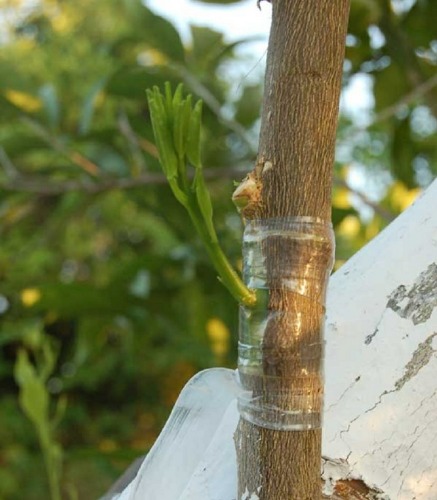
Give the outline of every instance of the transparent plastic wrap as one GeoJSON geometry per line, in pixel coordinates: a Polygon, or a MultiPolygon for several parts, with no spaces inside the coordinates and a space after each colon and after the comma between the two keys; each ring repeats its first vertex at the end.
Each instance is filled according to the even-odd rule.
{"type": "Polygon", "coordinates": [[[323,411],[323,358],[324,342],[323,338],[326,289],[333,262],[334,238],[331,224],[320,219],[307,217],[296,217],[284,219],[251,220],[246,225],[243,242],[243,277],[248,287],[256,291],[257,303],[255,307],[240,306],[239,358],[238,367],[241,390],[238,400],[240,415],[245,419],[259,426],[279,430],[309,430],[321,427],[323,411]]]}

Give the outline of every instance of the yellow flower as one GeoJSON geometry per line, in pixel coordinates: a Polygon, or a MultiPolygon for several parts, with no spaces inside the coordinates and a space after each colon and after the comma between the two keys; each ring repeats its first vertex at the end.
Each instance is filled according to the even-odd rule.
{"type": "Polygon", "coordinates": [[[350,237],[352,238],[358,235],[360,231],[361,225],[360,221],[358,217],[354,215],[349,215],[343,219],[343,220],[340,224],[337,230],[338,234],[345,237],[350,237]]]}
{"type": "Polygon", "coordinates": [[[213,352],[218,358],[222,357],[229,351],[230,335],[229,329],[227,327],[219,318],[212,318],[208,320],[206,327],[207,334],[209,338],[211,344],[211,348],[213,352]]]}
{"type": "Polygon", "coordinates": [[[421,192],[420,188],[408,189],[402,182],[398,181],[392,185],[390,194],[392,203],[398,210],[402,211],[409,207],[415,200],[420,193],[421,192]]]}
{"type": "Polygon", "coordinates": [[[42,104],[40,100],[30,94],[15,90],[5,90],[5,96],[7,100],[16,106],[24,111],[31,113],[37,111],[41,108],[42,104]]]}
{"type": "Polygon", "coordinates": [[[26,288],[21,291],[20,298],[21,296],[21,301],[25,307],[31,307],[37,303],[40,299],[41,297],[41,293],[39,289],[35,288],[26,288]]]}

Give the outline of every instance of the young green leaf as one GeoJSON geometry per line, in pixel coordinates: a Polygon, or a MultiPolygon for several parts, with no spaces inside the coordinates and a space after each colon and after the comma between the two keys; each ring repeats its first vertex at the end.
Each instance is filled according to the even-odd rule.
{"type": "Polygon", "coordinates": [[[178,163],[175,150],[174,151],[173,138],[171,132],[169,129],[163,98],[157,89],[152,90],[154,91],[147,91],[148,100],[151,119],[153,129],[160,160],[164,173],[168,179],[177,178],[178,173],[177,171],[178,163]]]}
{"type": "MultiPolygon", "coordinates": [[[[52,500],[61,500],[62,449],[54,439],[53,430],[56,424],[56,418],[51,420],[49,415],[50,397],[45,383],[48,377],[53,371],[57,356],[49,341],[45,339],[42,345],[42,352],[33,351],[38,360],[39,370],[30,362],[27,352],[22,349],[18,353],[14,368],[14,375],[19,388],[19,399],[20,407],[34,426],[43,453],[52,500]]],[[[64,403],[58,400],[57,414],[59,419],[62,414],[64,403]]]]}
{"type": "Polygon", "coordinates": [[[42,357],[40,365],[40,377],[44,383],[46,382],[53,372],[55,368],[57,356],[55,349],[50,343],[50,341],[47,337],[43,337],[42,349],[41,350],[42,357]]]}
{"type": "Polygon", "coordinates": [[[179,84],[176,89],[175,93],[173,97],[172,104],[173,109],[178,107],[181,102],[182,102],[183,92],[183,84],[179,84]]]}
{"type": "Polygon", "coordinates": [[[64,416],[67,408],[67,399],[65,395],[61,395],[57,401],[54,415],[52,419],[51,426],[53,430],[57,427],[64,416]]]}
{"type": "Polygon", "coordinates": [[[201,123],[202,105],[202,101],[198,101],[194,107],[194,109],[191,114],[190,119],[189,127],[188,138],[186,146],[186,153],[189,160],[192,165],[197,168],[201,168],[201,144],[200,137],[201,123]]]}
{"type": "Polygon", "coordinates": [[[184,100],[175,106],[173,114],[173,140],[176,153],[181,162],[185,165],[185,158],[184,160],[185,152],[186,132],[184,116],[185,104],[184,100]]]}
{"type": "Polygon", "coordinates": [[[189,94],[184,101],[184,108],[183,115],[184,125],[186,132],[186,139],[187,141],[189,131],[189,127],[192,113],[193,112],[192,107],[192,96],[193,95],[189,94]]]}
{"type": "Polygon", "coordinates": [[[178,86],[172,98],[170,84],[166,83],[165,88],[165,95],[161,94],[158,88],[154,87],[152,91],[147,91],[151,119],[161,164],[172,191],[177,200],[184,206],[203,241],[220,276],[222,281],[236,299],[249,306],[253,306],[256,301],[255,294],[246,287],[230,264],[219,245],[213,222],[213,210],[210,196],[205,184],[201,168],[200,137],[202,102],[198,100],[193,110],[191,94],[184,100],[182,94],[182,85],[178,86]],[[189,188],[186,171],[188,160],[196,169],[195,176],[191,188],[189,188]]]}
{"type": "Polygon", "coordinates": [[[205,223],[208,233],[210,237],[212,242],[217,242],[217,238],[213,223],[213,210],[210,195],[205,184],[201,169],[197,169],[195,175],[194,182],[194,186],[197,202],[199,208],[205,223]]]}
{"type": "Polygon", "coordinates": [[[171,86],[170,82],[166,82],[164,86],[165,98],[165,100],[163,97],[163,101],[165,105],[166,115],[167,113],[167,118],[171,124],[171,122],[173,117],[172,109],[173,111],[173,98],[171,86]]]}
{"type": "Polygon", "coordinates": [[[15,379],[20,389],[19,394],[19,400],[21,408],[26,415],[40,431],[46,426],[48,417],[49,397],[44,383],[38,375],[34,367],[30,362],[26,350],[19,350],[18,357],[14,369],[14,373],[15,379]]]}

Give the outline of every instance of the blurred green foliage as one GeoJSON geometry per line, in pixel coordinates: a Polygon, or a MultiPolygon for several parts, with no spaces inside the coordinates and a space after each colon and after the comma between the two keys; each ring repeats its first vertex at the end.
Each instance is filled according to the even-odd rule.
{"type": "Polygon", "coordinates": [[[64,413],[66,406],[66,398],[62,395],[57,402],[56,409],[53,416],[50,415],[50,405],[51,399],[47,383],[49,378],[53,373],[56,363],[56,356],[55,351],[48,338],[37,331],[34,338],[38,343],[31,352],[36,357],[37,364],[36,368],[29,360],[28,352],[24,349],[19,350],[14,370],[15,380],[19,388],[19,403],[23,412],[32,423],[38,438],[45,465],[50,491],[50,497],[54,500],[61,500],[62,451],[54,436],[54,432],[64,413]]]}
{"type": "MultiPolygon", "coordinates": [[[[103,493],[134,457],[145,452],[153,443],[182,386],[195,371],[215,365],[235,366],[237,307],[217,278],[189,221],[165,183],[158,162],[144,89],[170,81],[174,87],[181,81],[196,100],[203,99],[202,161],[214,205],[214,217],[220,242],[237,268],[240,264],[241,222],[231,202],[232,180],[242,178],[254,162],[262,83],[242,78],[237,93],[225,70],[242,63],[238,50],[245,41],[229,42],[223,34],[201,26],[192,26],[190,40],[183,40],[171,22],[154,14],[138,0],[44,0],[34,3],[9,0],[1,6],[0,99],[0,499],[48,499],[49,488],[37,434],[27,416],[13,370],[30,370],[45,395],[44,426],[50,421],[55,401],[65,396],[69,405],[56,429],[50,424],[51,442],[63,452],[62,492],[65,498],[94,499],[103,493]],[[58,345],[56,359],[43,377],[39,358],[43,345],[58,345]]],[[[437,170],[437,42],[436,38],[437,10],[435,1],[352,0],[344,76],[345,88],[359,78],[367,80],[374,105],[367,116],[353,118],[346,112],[340,117],[332,217],[337,233],[337,266],[341,264],[410,203],[422,187],[430,183],[437,170]],[[349,188],[358,177],[361,193],[349,188]]]]}

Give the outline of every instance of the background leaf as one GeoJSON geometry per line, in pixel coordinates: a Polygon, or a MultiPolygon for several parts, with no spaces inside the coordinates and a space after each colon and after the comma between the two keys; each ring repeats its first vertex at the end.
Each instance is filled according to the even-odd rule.
{"type": "Polygon", "coordinates": [[[185,57],[184,48],[179,34],[172,24],[162,17],[155,14],[138,0],[124,0],[130,20],[135,28],[137,36],[148,43],[152,47],[156,49],[174,61],[183,62],[185,57]]]}

